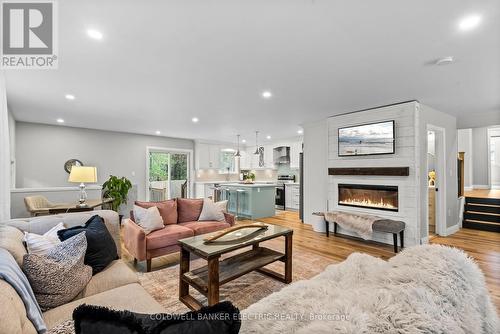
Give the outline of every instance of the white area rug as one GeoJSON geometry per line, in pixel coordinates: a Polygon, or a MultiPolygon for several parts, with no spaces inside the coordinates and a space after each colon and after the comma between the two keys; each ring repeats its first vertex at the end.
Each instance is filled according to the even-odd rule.
{"type": "Polygon", "coordinates": [[[240,333],[377,333],[447,333],[496,334],[500,332],[498,315],[490,299],[483,274],[475,263],[463,252],[457,249],[436,245],[428,245],[408,248],[387,262],[365,254],[355,253],[342,263],[329,266],[325,271],[312,279],[294,283],[250,306],[242,312],[243,320],[240,333]]]}

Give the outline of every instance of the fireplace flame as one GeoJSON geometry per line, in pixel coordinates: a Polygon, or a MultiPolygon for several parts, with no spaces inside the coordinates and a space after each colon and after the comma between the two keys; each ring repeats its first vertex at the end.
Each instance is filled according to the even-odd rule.
{"type": "Polygon", "coordinates": [[[397,207],[388,202],[384,201],[382,198],[378,201],[376,201],[369,199],[347,199],[341,200],[340,199],[339,204],[353,205],[371,207],[389,209],[397,209],[397,207]]]}

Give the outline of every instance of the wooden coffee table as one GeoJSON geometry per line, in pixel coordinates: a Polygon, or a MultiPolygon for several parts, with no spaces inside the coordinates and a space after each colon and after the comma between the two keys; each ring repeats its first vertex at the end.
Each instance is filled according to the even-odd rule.
{"type": "Polygon", "coordinates": [[[206,244],[203,239],[214,234],[210,233],[179,240],[181,251],[179,285],[179,300],[193,310],[197,310],[202,307],[202,303],[189,294],[189,287],[191,286],[207,297],[209,306],[219,303],[219,287],[224,284],[253,271],[257,271],[287,284],[292,281],[292,240],[293,230],[285,227],[269,224],[264,224],[268,226],[267,230],[248,229],[232,232],[219,239],[217,243],[206,244]],[[285,242],[285,252],[283,253],[264,247],[260,246],[260,242],[284,236],[285,242]],[[190,258],[191,252],[207,261],[207,265],[190,271],[190,258]],[[284,261],[284,275],[263,267],[276,261],[284,261]],[[250,246],[251,249],[220,260],[221,255],[250,246]],[[239,237],[239,243],[230,242],[235,236],[239,237]]]}

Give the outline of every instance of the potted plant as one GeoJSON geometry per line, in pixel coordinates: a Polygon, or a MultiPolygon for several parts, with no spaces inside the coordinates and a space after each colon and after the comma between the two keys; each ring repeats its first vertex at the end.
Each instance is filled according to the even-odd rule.
{"type": "MultiPolygon", "coordinates": [[[[120,178],[112,175],[110,175],[109,179],[103,183],[103,187],[102,192],[104,198],[111,198],[114,200],[110,203],[111,205],[111,209],[119,213],[118,210],[121,205],[127,202],[128,193],[132,186],[131,181],[124,177],[120,178]]],[[[121,219],[123,215],[120,215],[120,222],[121,219]]]]}

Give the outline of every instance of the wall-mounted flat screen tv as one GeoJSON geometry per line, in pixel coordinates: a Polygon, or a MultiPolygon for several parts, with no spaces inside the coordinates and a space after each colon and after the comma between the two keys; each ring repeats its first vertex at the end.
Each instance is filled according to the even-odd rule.
{"type": "Polygon", "coordinates": [[[377,155],[382,154],[391,154],[395,153],[395,124],[393,120],[383,122],[367,124],[349,127],[341,128],[338,129],[338,154],[340,157],[351,156],[377,155]]]}

